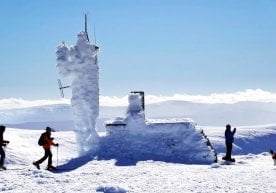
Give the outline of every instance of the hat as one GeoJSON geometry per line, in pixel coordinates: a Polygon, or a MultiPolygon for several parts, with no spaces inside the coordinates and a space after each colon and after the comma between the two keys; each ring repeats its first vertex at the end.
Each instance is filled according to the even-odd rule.
{"type": "Polygon", "coordinates": [[[0,131],[3,131],[4,132],[6,127],[4,125],[0,125],[0,131]]]}
{"type": "Polygon", "coordinates": [[[227,129],[231,129],[231,125],[229,124],[227,124],[226,127],[227,129]]]}
{"type": "Polygon", "coordinates": [[[46,129],[47,132],[55,132],[55,130],[54,129],[47,126],[46,129]]]}

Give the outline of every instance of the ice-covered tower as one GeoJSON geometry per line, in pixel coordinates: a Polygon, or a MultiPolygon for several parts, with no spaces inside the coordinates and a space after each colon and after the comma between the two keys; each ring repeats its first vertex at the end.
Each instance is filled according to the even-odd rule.
{"type": "Polygon", "coordinates": [[[71,83],[72,93],[71,103],[74,113],[75,131],[76,133],[77,141],[79,144],[79,151],[81,155],[92,152],[98,149],[99,137],[96,131],[96,120],[99,114],[99,76],[97,55],[99,50],[98,46],[90,44],[86,28],[86,14],[85,17],[85,32],[80,32],[78,35],[78,39],[76,45],[69,47],[63,43],[57,47],[57,66],[59,69],[59,73],[64,76],[72,76],[72,85],[71,83]]]}

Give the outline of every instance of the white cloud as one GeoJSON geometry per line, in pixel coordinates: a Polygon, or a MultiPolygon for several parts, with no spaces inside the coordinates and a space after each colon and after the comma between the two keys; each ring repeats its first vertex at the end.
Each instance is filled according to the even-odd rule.
{"type": "MultiPolygon", "coordinates": [[[[187,101],[201,103],[207,103],[211,104],[218,103],[227,103],[229,104],[246,101],[263,102],[276,102],[276,93],[271,92],[258,89],[255,90],[249,89],[246,90],[233,93],[214,93],[207,95],[197,95],[179,94],[175,94],[171,96],[162,96],[146,95],[145,100],[147,104],[162,102],[170,100],[187,101]]],[[[21,108],[39,106],[43,105],[64,104],[70,104],[70,99],[48,100],[28,100],[13,98],[8,99],[4,99],[0,100],[0,110],[2,109],[21,108]]],[[[113,96],[100,96],[100,106],[128,106],[128,96],[119,97],[113,96]]]]}
{"type": "Polygon", "coordinates": [[[26,100],[19,98],[10,98],[8,99],[4,99],[0,100],[0,110],[5,109],[21,108],[32,107],[45,105],[62,104],[68,104],[70,103],[68,99],[50,100],[26,100]]]}
{"type": "Polygon", "coordinates": [[[120,99],[120,97],[112,96],[100,96],[100,105],[103,106],[127,106],[128,104],[128,96],[121,97],[120,99]]]}
{"type": "Polygon", "coordinates": [[[218,103],[226,103],[230,104],[240,102],[246,101],[263,102],[276,102],[276,93],[268,92],[269,91],[264,91],[260,89],[253,90],[251,89],[246,89],[248,90],[231,93],[214,93],[207,95],[196,95],[180,94],[176,94],[172,96],[156,96],[148,95],[146,99],[148,104],[149,103],[153,103],[165,101],[170,100],[174,100],[187,101],[201,103],[207,103],[211,104],[218,103]]]}
{"type": "MultiPolygon", "coordinates": [[[[197,95],[179,94],[175,94],[172,96],[162,96],[146,95],[145,102],[146,100],[146,104],[150,104],[155,103],[167,101],[169,100],[186,101],[194,102],[199,103],[206,103],[210,104],[219,103],[226,103],[230,104],[240,102],[246,101],[263,102],[276,102],[276,93],[273,93],[259,89],[254,90],[250,89],[246,89],[248,90],[231,93],[214,93],[207,95],[197,95]]],[[[101,105],[106,106],[125,106],[128,104],[128,100],[127,96],[121,97],[123,98],[104,96],[106,97],[100,97],[100,101],[101,105]]]]}

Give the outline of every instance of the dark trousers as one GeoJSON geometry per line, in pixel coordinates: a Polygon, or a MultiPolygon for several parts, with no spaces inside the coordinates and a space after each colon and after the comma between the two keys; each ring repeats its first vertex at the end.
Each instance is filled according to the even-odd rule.
{"type": "Polygon", "coordinates": [[[0,146],[0,154],[1,156],[0,161],[0,165],[3,165],[4,163],[5,158],[5,154],[4,150],[2,146],[0,146]]]}
{"type": "Polygon", "coordinates": [[[232,143],[230,142],[226,142],[226,156],[224,156],[228,159],[231,159],[232,147],[232,143]]]}
{"type": "Polygon", "coordinates": [[[36,162],[36,163],[40,164],[46,160],[48,157],[48,166],[52,166],[52,154],[50,148],[46,149],[43,150],[45,150],[45,154],[44,155],[41,159],[36,162]]]}

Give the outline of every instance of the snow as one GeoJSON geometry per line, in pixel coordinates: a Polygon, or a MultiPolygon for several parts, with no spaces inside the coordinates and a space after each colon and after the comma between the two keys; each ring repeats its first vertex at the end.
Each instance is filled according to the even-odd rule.
{"type": "Polygon", "coordinates": [[[126,111],[125,103],[116,97],[111,98],[120,106],[108,101],[109,97],[102,97],[108,106],[99,106],[99,75],[97,61],[98,46],[89,44],[86,32],[80,32],[75,46],[69,47],[63,43],[57,48],[57,66],[61,75],[72,77],[72,90],[71,107],[66,99],[53,101],[39,100],[32,102],[19,99],[0,100],[0,122],[8,126],[3,138],[11,142],[5,149],[6,153],[6,171],[0,171],[1,178],[0,191],[5,192],[99,192],[107,193],[144,192],[250,192],[275,192],[276,185],[274,179],[276,168],[268,151],[275,148],[276,135],[275,112],[276,101],[275,94],[266,92],[259,89],[231,94],[226,93],[192,97],[188,95],[176,95],[172,97],[163,97],[145,96],[149,104],[144,112],[141,101],[142,97],[139,93],[131,93],[128,98],[129,104],[126,111]],[[54,164],[59,169],[53,172],[45,170],[46,162],[41,165],[40,171],[31,163],[43,156],[44,150],[36,143],[45,126],[51,126],[57,131],[52,135],[60,146],[53,148],[54,164]],[[233,155],[236,159],[236,163],[221,161],[225,151],[224,136],[225,123],[231,123],[233,127],[237,127],[233,149],[233,155]],[[209,140],[202,135],[201,130],[208,136],[209,140]],[[255,126],[240,126],[248,123],[255,126]],[[207,145],[210,141],[214,150],[207,145]],[[270,125],[256,126],[261,123],[270,125]]]}
{"type": "MultiPolygon", "coordinates": [[[[142,143],[133,143],[134,146],[122,143],[123,139],[118,144],[118,138],[108,139],[108,133],[98,133],[101,138],[100,151],[93,155],[79,156],[76,138],[73,129],[63,130],[61,113],[60,109],[64,107],[55,105],[46,111],[40,111],[46,106],[23,108],[19,110],[27,115],[28,122],[35,122],[39,113],[42,119],[36,122],[41,125],[40,130],[7,127],[4,138],[11,141],[6,150],[6,161],[7,171],[0,171],[1,180],[0,191],[5,192],[68,192],[100,192],[111,193],[133,192],[138,193],[145,192],[149,193],[154,192],[233,192],[275,192],[275,177],[276,168],[268,151],[275,148],[276,134],[276,124],[237,127],[233,149],[233,156],[236,160],[236,164],[225,162],[221,159],[225,152],[224,135],[225,125],[219,127],[196,125],[196,130],[204,130],[218,154],[218,163],[187,163],[165,158],[153,152],[150,156],[139,155],[137,149],[148,150],[140,144],[160,144],[161,140],[144,137],[139,135],[139,128],[135,127],[129,130],[133,135],[129,140],[142,143]],[[41,165],[41,170],[37,170],[31,163],[44,155],[43,149],[37,145],[37,140],[47,125],[43,121],[52,119],[52,115],[57,115],[57,119],[46,123],[50,125],[59,123],[60,127],[54,128],[59,131],[52,134],[56,142],[60,144],[57,156],[57,148],[53,146],[53,164],[58,165],[61,170],[55,173],[44,170],[46,162],[41,165]],[[132,157],[123,157],[131,154],[125,150],[132,151],[132,157]]],[[[145,125],[162,124],[157,128],[149,127],[145,135],[149,136],[149,132],[156,133],[165,132],[169,133],[171,123],[179,124],[191,122],[191,119],[169,118],[165,119],[146,119],[145,125]]],[[[9,109],[7,117],[12,122],[14,118],[19,117],[18,109],[9,109]]],[[[116,120],[118,124],[125,120],[126,116],[116,120]]],[[[25,127],[32,126],[26,123],[25,127]]],[[[191,140],[191,145],[196,146],[191,140]]],[[[171,128],[173,134],[175,128],[171,128]]],[[[20,120],[17,125],[21,126],[20,120]]]]}
{"type": "MultiPolygon", "coordinates": [[[[235,136],[235,140],[233,146],[233,153],[236,154],[259,154],[265,151],[268,152],[270,148],[275,148],[276,136],[276,134],[275,125],[265,125],[261,126],[248,126],[238,127],[237,130],[237,136],[235,136]]],[[[214,146],[218,153],[225,152],[224,137],[224,128],[218,127],[209,127],[211,126],[205,127],[199,126],[200,128],[204,130],[207,136],[211,136],[208,138],[213,142],[214,146]]]]}
{"type": "Polygon", "coordinates": [[[169,161],[179,163],[212,163],[217,159],[216,154],[207,144],[207,140],[202,135],[199,130],[195,130],[195,122],[189,119],[162,119],[160,120],[146,119],[142,106],[142,96],[138,93],[129,93],[129,104],[126,115],[123,119],[118,117],[113,121],[106,121],[106,131],[108,135],[104,138],[102,138],[101,143],[102,146],[99,152],[99,157],[110,158],[110,155],[114,155],[118,156],[118,160],[116,164],[123,164],[131,162],[135,163],[142,160],[150,160],[169,161]]]}
{"type": "Polygon", "coordinates": [[[57,66],[61,75],[66,76],[70,76],[73,78],[71,87],[72,89],[72,94],[71,103],[74,114],[74,119],[76,135],[79,146],[79,152],[81,156],[85,154],[92,151],[97,151],[99,141],[98,136],[96,130],[96,120],[99,114],[99,76],[97,60],[98,46],[90,44],[87,38],[87,33],[81,31],[78,35],[78,39],[76,45],[71,47],[66,46],[64,42],[58,47],[56,52],[57,56],[57,66]]]}
{"type": "MultiPolygon", "coordinates": [[[[238,162],[232,164],[220,161],[212,164],[184,164],[169,162],[148,160],[140,161],[135,164],[126,164],[122,166],[116,165],[116,159],[103,160],[86,156],[86,157],[79,158],[77,153],[76,142],[73,131],[62,131],[53,133],[56,142],[60,142],[59,153],[59,167],[70,166],[66,163],[72,163],[77,160],[77,166],[71,170],[62,170],[56,173],[49,172],[43,169],[46,165],[42,165],[42,169],[38,170],[31,165],[32,161],[42,156],[43,152],[42,148],[37,145],[37,139],[42,131],[8,128],[3,137],[11,141],[6,150],[7,157],[6,161],[6,165],[10,170],[4,171],[0,171],[1,178],[0,191],[7,192],[97,192],[113,192],[117,193],[126,192],[173,192],[257,192],[275,192],[275,177],[276,168],[266,148],[262,149],[262,153],[233,154],[238,162]]],[[[246,127],[238,128],[236,135],[237,139],[246,139],[251,137],[252,141],[249,142],[253,150],[257,145],[254,139],[264,135],[272,136],[276,136],[276,126],[265,127],[246,127]]],[[[217,140],[213,140],[223,133],[224,128],[204,128],[215,147],[221,146],[224,142],[217,140]]],[[[56,165],[56,148],[53,148],[54,162],[56,165]]],[[[261,138],[259,143],[267,143],[266,138],[261,138]]],[[[223,153],[219,153],[219,160],[221,160],[223,153]]]]}
{"type": "MultiPolygon", "coordinates": [[[[173,159],[169,159],[169,152],[163,151],[160,147],[163,138],[157,134],[163,133],[166,137],[171,134],[174,139],[179,139],[183,135],[176,135],[176,125],[194,122],[190,119],[174,118],[164,118],[166,113],[170,114],[170,110],[164,110],[170,106],[160,104],[164,115],[159,119],[146,118],[144,122],[140,122],[138,126],[143,123],[145,127],[139,127],[135,124],[128,129],[128,140],[133,143],[125,143],[122,135],[116,136],[105,133],[99,133],[101,140],[98,153],[79,157],[78,146],[73,129],[73,116],[72,109],[66,104],[49,104],[42,106],[30,106],[19,109],[15,108],[1,109],[0,114],[0,123],[10,123],[3,137],[11,142],[6,149],[6,161],[7,171],[0,171],[1,180],[0,191],[9,193],[36,192],[90,192],[119,193],[128,192],[139,193],[144,192],[148,193],[155,192],[161,193],[190,192],[251,192],[276,192],[275,175],[276,169],[269,153],[269,149],[275,149],[276,133],[276,124],[245,126],[237,126],[233,123],[231,127],[237,127],[233,149],[233,156],[236,160],[236,164],[222,161],[225,151],[224,136],[225,124],[218,126],[206,126],[196,125],[195,130],[204,130],[218,154],[218,163],[206,163],[173,159]],[[44,170],[46,162],[41,165],[41,170],[37,170],[31,163],[41,157],[44,153],[41,147],[37,145],[37,141],[46,126],[52,126],[59,131],[52,134],[56,141],[60,144],[59,148],[53,147],[53,163],[61,169],[55,173],[44,170]],[[149,146],[153,152],[148,153],[149,146]],[[155,129],[154,125],[159,125],[155,129]]],[[[103,116],[97,120],[98,128],[107,118],[111,119],[116,115],[124,114],[127,108],[111,107],[101,112],[103,116]]],[[[129,123],[132,109],[136,109],[140,105],[138,100],[134,100],[134,107],[129,109],[124,117],[118,117],[111,123],[129,123]]],[[[224,105],[219,105],[221,116],[230,116],[228,120],[234,119],[224,105]]],[[[198,147],[192,137],[187,145],[198,147]]],[[[214,115],[210,109],[207,118],[214,120],[214,115]]],[[[250,109],[258,103],[249,103],[246,109],[250,109]]],[[[242,118],[247,119],[253,114],[245,113],[242,118]]],[[[139,118],[145,118],[145,114],[140,114],[139,118]]],[[[147,112],[153,107],[146,106],[147,112]]],[[[179,102],[169,102],[171,106],[179,102]]],[[[229,104],[232,108],[238,104],[229,104]]],[[[151,115],[157,117],[154,111],[151,115]]],[[[205,113],[208,113],[208,109],[204,109],[205,113]]],[[[100,130],[104,131],[104,125],[100,130]]],[[[267,115],[271,114],[268,110],[267,115]]]]}

